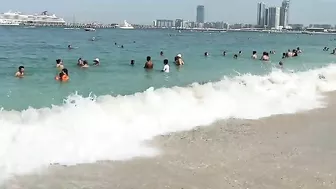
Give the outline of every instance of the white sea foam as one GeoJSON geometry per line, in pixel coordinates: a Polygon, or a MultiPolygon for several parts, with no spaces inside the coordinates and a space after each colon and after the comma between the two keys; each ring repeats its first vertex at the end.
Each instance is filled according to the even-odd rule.
{"type": "Polygon", "coordinates": [[[292,113],[324,106],[322,92],[336,90],[336,66],[331,65],[324,68],[296,73],[273,72],[269,75],[265,76],[244,75],[233,78],[223,78],[221,81],[202,85],[196,84],[186,87],[163,88],[155,90],[151,88],[144,92],[132,95],[115,97],[109,96],[102,96],[95,99],[73,95],[69,97],[64,105],[41,109],[28,109],[24,111],[11,111],[1,110],[0,115],[0,179],[4,180],[13,175],[30,173],[55,163],[70,165],[95,162],[101,160],[123,160],[138,156],[149,156],[156,155],[158,151],[143,144],[143,142],[161,134],[191,129],[196,126],[210,124],[218,119],[237,118],[256,119],[277,114],[292,113]],[[321,73],[326,79],[319,79],[321,73]]]}

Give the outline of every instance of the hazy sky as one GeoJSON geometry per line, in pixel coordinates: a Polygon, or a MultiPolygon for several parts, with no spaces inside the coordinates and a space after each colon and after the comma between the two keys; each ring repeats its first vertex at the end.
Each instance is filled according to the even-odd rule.
{"type": "MultiPolygon", "coordinates": [[[[77,22],[99,21],[105,23],[120,23],[125,19],[131,23],[149,24],[156,19],[173,19],[182,18],[186,20],[196,20],[196,6],[200,4],[205,5],[205,17],[206,21],[225,21],[231,23],[235,23],[239,22],[256,24],[256,19],[257,4],[261,0],[58,0],[54,1],[42,0],[18,0],[6,1],[1,2],[0,12],[5,12],[9,10],[17,10],[26,13],[38,13],[46,10],[66,19],[67,21],[72,22],[74,15],[77,22]]],[[[314,23],[323,23],[336,24],[336,0],[291,0],[290,15],[289,23],[301,23],[305,24],[314,23]]],[[[280,6],[283,0],[263,0],[269,6],[280,6]]]]}

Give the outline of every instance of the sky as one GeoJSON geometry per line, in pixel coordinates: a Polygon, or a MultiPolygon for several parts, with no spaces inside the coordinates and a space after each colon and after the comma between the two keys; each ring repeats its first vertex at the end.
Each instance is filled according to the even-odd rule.
{"type": "MultiPolygon", "coordinates": [[[[69,22],[73,22],[74,18],[76,22],[90,22],[113,23],[120,23],[126,19],[129,23],[144,24],[151,24],[153,20],[160,19],[170,19],[174,20],[180,18],[193,21],[196,19],[196,5],[205,5],[205,21],[224,21],[230,23],[247,23],[256,24],[257,20],[257,4],[261,0],[59,0],[55,1],[39,0],[14,0],[12,1],[4,1],[1,3],[0,12],[7,12],[8,10],[19,11],[25,13],[39,13],[45,10],[64,18],[69,22]]],[[[336,24],[336,0],[291,0],[289,23],[294,24],[300,23],[302,24],[319,23],[336,24]]],[[[280,6],[283,0],[262,0],[269,6],[280,6]]]]}

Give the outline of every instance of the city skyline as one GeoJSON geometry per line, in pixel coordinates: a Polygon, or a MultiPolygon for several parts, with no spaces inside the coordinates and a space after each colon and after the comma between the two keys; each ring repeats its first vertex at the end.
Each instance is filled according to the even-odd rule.
{"type": "Polygon", "coordinates": [[[288,28],[289,24],[290,3],[290,0],[283,0],[280,7],[278,6],[271,6],[264,4],[266,3],[261,2],[257,4],[257,26],[263,28],[265,28],[264,27],[277,29],[288,28]]]}
{"type": "MultiPolygon", "coordinates": [[[[218,21],[223,21],[231,23],[251,23],[255,24],[256,4],[261,0],[238,0],[234,1],[222,0],[188,0],[182,1],[172,0],[168,2],[153,0],[142,0],[141,2],[133,0],[98,0],[94,1],[88,0],[74,0],[70,1],[60,0],[56,2],[50,2],[46,3],[41,0],[31,0],[29,1],[17,0],[15,1],[7,1],[3,2],[0,12],[5,12],[9,10],[25,12],[26,13],[39,13],[46,10],[59,16],[65,18],[68,22],[72,22],[74,17],[77,22],[91,22],[96,21],[104,23],[119,23],[126,19],[131,23],[150,24],[157,18],[170,19],[182,18],[186,20],[196,21],[196,9],[197,5],[205,5],[205,22],[218,21]]],[[[336,1],[332,0],[321,0],[317,1],[307,0],[291,0],[289,22],[290,24],[299,23],[306,24],[317,23],[336,24],[335,18],[336,14],[333,9],[336,5],[336,1]]],[[[263,2],[269,5],[281,7],[282,0],[264,0],[263,2]]]]}

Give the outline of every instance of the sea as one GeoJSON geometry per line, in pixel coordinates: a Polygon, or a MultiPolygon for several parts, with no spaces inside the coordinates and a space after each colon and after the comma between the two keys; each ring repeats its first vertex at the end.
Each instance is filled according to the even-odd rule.
{"type": "Polygon", "coordinates": [[[290,114],[327,106],[323,93],[336,90],[336,56],[322,50],[325,46],[331,49],[336,48],[336,35],[314,35],[275,33],[243,32],[195,32],[171,30],[141,30],[97,29],[95,33],[82,30],[66,30],[62,28],[36,28],[0,27],[0,182],[16,175],[28,174],[45,169],[52,164],[71,165],[109,160],[128,160],[135,157],[150,157],[160,154],[160,150],[147,146],[145,142],[152,140],[155,136],[192,129],[198,126],[206,126],[218,120],[234,118],[239,119],[255,119],[280,114],[290,114]],[[56,59],[62,59],[69,72],[70,81],[61,83],[54,79],[58,72],[56,68],[56,59]],[[101,65],[83,69],[76,66],[78,58],[87,59],[92,66],[94,58],[100,58],[101,65]],[[254,50],[258,52],[259,58],[263,51],[275,51],[269,62],[250,59],[254,50]],[[303,51],[298,57],[282,59],[282,53],[298,47],[303,51]],[[146,71],[143,67],[147,56],[151,56],[154,64],[154,70],[146,71]],[[181,54],[186,65],[177,68],[173,62],[176,54],[181,54]],[[25,66],[25,77],[20,79],[13,76],[20,65],[25,66]],[[161,72],[164,58],[170,61],[170,73],[161,72]],[[279,61],[283,61],[284,69],[277,69],[279,61]],[[236,60],[232,56],[240,51],[243,53],[236,60]],[[135,60],[135,66],[130,65],[130,60],[135,60]],[[72,45],[73,49],[68,50],[67,45],[72,45]],[[165,52],[163,56],[159,56],[161,51],[165,52]],[[228,53],[223,57],[223,50],[228,53]],[[206,58],[204,52],[210,53],[206,58]]]}

